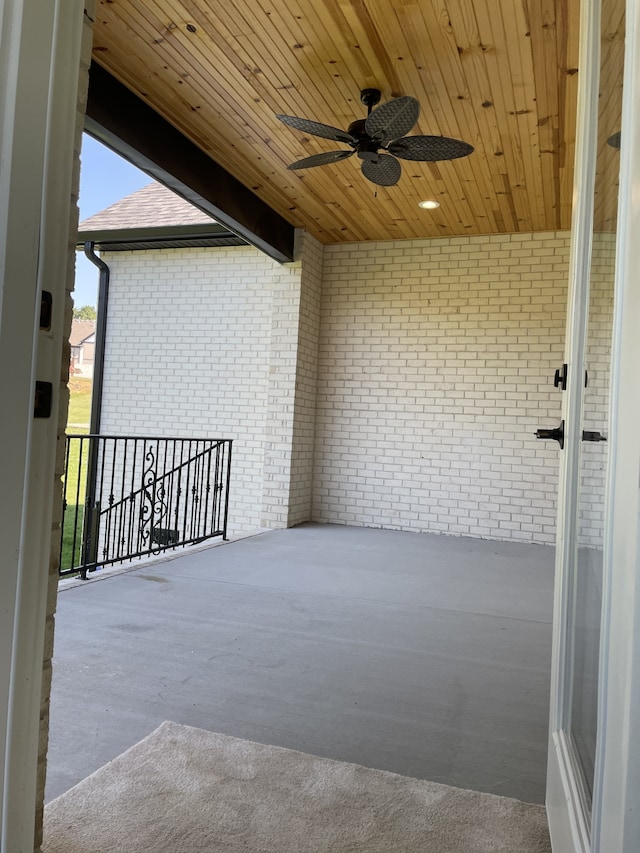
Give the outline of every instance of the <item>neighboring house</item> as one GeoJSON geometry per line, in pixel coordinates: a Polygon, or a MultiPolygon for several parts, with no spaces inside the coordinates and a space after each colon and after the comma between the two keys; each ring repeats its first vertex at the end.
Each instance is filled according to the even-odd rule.
{"type": "Polygon", "coordinates": [[[70,369],[72,373],[79,372],[93,367],[95,351],[95,340],[96,320],[84,320],[74,319],[72,322],[71,332],[69,341],[71,350],[71,362],[70,369]]]}

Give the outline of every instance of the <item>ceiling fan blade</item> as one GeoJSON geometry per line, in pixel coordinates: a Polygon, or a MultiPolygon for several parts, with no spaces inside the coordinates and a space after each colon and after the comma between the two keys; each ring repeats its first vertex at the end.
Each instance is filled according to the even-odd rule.
{"type": "Polygon", "coordinates": [[[302,169],[329,164],[345,159],[353,155],[355,151],[340,150],[319,153],[294,162],[287,167],[290,170],[295,170],[302,169]]]}
{"type": "Polygon", "coordinates": [[[433,161],[450,160],[466,156],[474,151],[474,147],[463,141],[442,136],[412,136],[396,140],[388,145],[387,150],[394,155],[402,159],[420,161],[433,161]]]}
{"type": "Polygon", "coordinates": [[[356,138],[347,132],[331,126],[306,119],[292,116],[280,115],[275,115],[279,120],[293,128],[309,134],[349,144],[354,144],[357,142],[356,138]]]}
{"type": "Polygon", "coordinates": [[[364,176],[373,183],[382,186],[393,186],[397,183],[401,175],[401,164],[392,156],[384,154],[379,154],[376,160],[363,160],[361,168],[364,176]]]}
{"type": "Polygon", "coordinates": [[[414,126],[418,119],[420,111],[419,103],[414,97],[404,96],[392,100],[374,109],[366,119],[365,130],[368,136],[383,143],[405,136],[414,126]]]}

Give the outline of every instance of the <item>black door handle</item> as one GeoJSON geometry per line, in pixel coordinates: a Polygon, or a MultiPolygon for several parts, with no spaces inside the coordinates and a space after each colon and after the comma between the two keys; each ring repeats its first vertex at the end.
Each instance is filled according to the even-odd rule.
{"type": "Polygon", "coordinates": [[[597,431],[591,431],[583,430],[582,435],[582,440],[588,442],[594,442],[607,441],[606,437],[597,431]]]}
{"type": "Polygon", "coordinates": [[[559,444],[562,450],[564,446],[564,419],[559,427],[548,429],[541,428],[537,430],[535,434],[538,439],[551,439],[557,441],[559,444]]]}
{"type": "MultiPolygon", "coordinates": [[[[538,439],[549,439],[557,441],[563,450],[564,444],[564,420],[559,427],[549,429],[543,428],[538,429],[535,434],[538,439]]],[[[607,438],[598,431],[582,430],[582,441],[589,442],[598,442],[607,441],[607,438]]]]}

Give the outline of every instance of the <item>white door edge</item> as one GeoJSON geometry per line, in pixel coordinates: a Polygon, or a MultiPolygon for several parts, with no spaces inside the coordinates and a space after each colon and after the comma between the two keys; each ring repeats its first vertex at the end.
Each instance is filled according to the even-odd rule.
{"type": "Polygon", "coordinates": [[[640,56],[640,0],[626,0],[625,63],[622,114],[616,259],[608,472],[604,554],[603,609],[601,631],[598,728],[593,806],[592,853],[637,853],[640,848],[640,327],[640,56]]]}
{"type": "Polygon", "coordinates": [[[584,814],[581,791],[579,789],[570,750],[566,741],[566,732],[561,731],[551,733],[548,766],[547,782],[548,798],[547,813],[554,851],[571,851],[577,853],[590,853],[590,828],[584,814]]]}
{"type": "Polygon", "coordinates": [[[580,795],[565,731],[571,716],[573,588],[572,571],[577,559],[576,541],[581,438],[581,421],[584,385],[584,358],[589,299],[589,279],[591,259],[596,159],[597,153],[598,90],[600,65],[600,0],[585,0],[581,3],[578,95],[568,302],[565,343],[565,360],[568,366],[567,387],[563,394],[563,416],[565,427],[565,447],[560,453],[560,460],[556,554],[546,805],[554,853],[589,853],[590,820],[584,809],[584,800],[580,795]]]}

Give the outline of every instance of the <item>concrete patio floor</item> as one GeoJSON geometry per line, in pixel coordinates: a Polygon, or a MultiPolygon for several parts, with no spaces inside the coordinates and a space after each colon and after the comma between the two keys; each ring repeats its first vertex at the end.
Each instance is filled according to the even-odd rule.
{"type": "Polygon", "coordinates": [[[47,800],[57,796],[168,720],[411,776],[540,803],[544,801],[550,669],[553,551],[550,547],[310,523],[225,544],[61,590],[58,601],[48,764],[47,800]]]}

